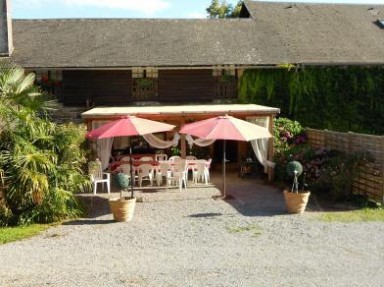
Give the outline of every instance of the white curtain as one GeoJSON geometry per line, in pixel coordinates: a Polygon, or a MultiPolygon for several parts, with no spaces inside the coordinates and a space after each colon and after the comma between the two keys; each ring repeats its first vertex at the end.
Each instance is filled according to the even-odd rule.
{"type": "Polygon", "coordinates": [[[156,136],[153,134],[149,134],[141,136],[147,141],[150,146],[160,149],[163,149],[168,148],[172,146],[177,146],[180,138],[180,135],[177,133],[175,133],[173,140],[169,141],[165,141],[160,139],[156,136]]]}
{"type": "MultiPolygon", "coordinates": [[[[264,166],[264,172],[267,173],[268,169],[268,167],[274,168],[275,167],[275,163],[271,161],[267,160],[268,152],[268,143],[269,139],[267,138],[262,138],[264,139],[259,139],[251,141],[250,142],[251,144],[256,157],[260,163],[264,166]]],[[[268,128],[269,124],[269,117],[265,117],[261,119],[257,119],[249,120],[248,118],[248,121],[266,128],[268,128]]]]}
{"type": "Polygon", "coordinates": [[[186,135],[185,138],[187,141],[190,148],[192,148],[192,147],[194,144],[201,147],[205,147],[210,145],[215,142],[214,138],[213,140],[202,139],[202,138],[193,139],[191,135],[186,135]]]}
{"type": "MultiPolygon", "coordinates": [[[[96,144],[96,150],[98,159],[101,161],[102,165],[102,169],[105,170],[108,166],[111,155],[111,152],[113,144],[114,138],[108,138],[104,139],[97,139],[96,144]]],[[[93,121],[92,124],[92,130],[97,128],[104,124],[108,123],[110,121],[93,121]]]]}

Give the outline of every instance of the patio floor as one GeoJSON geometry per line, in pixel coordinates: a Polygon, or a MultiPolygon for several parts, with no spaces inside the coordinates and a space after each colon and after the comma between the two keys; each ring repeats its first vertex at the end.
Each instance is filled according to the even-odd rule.
{"type": "MultiPolygon", "coordinates": [[[[231,196],[224,201],[233,206],[237,211],[246,216],[275,215],[287,214],[281,189],[275,187],[256,176],[239,177],[237,172],[227,172],[226,176],[227,194],[231,196]]],[[[178,187],[169,187],[145,186],[141,188],[135,186],[134,192],[139,202],[177,201],[182,200],[205,199],[216,198],[220,196],[223,185],[223,178],[221,172],[215,171],[211,173],[211,181],[207,186],[203,183],[195,184],[189,180],[187,188],[179,192],[178,187]]],[[[111,190],[111,195],[102,190],[100,185],[96,196],[90,193],[87,193],[78,195],[85,204],[88,211],[88,217],[92,218],[96,218],[110,213],[108,202],[108,198],[116,198],[120,197],[120,191],[112,179],[111,190]]],[[[317,202],[315,197],[311,197],[306,210],[307,212],[314,211],[320,211],[321,209],[317,202]]],[[[130,191],[124,191],[124,196],[130,195],[130,191]]]]}

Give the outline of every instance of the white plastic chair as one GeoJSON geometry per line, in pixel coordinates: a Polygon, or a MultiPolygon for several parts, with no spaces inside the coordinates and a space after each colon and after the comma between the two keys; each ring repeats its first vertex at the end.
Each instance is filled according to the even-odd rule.
{"type": "Polygon", "coordinates": [[[188,160],[197,160],[197,157],[196,156],[188,155],[190,156],[186,156],[185,159],[188,160]]]}
{"type": "Polygon", "coordinates": [[[172,172],[171,171],[171,167],[169,163],[167,162],[162,162],[157,166],[156,173],[156,182],[159,187],[162,183],[164,177],[165,176],[167,188],[169,184],[169,180],[171,177],[172,172]]]}
{"type": "Polygon", "coordinates": [[[96,195],[97,191],[97,187],[98,183],[102,183],[102,188],[104,192],[104,183],[107,184],[107,190],[109,195],[110,193],[110,174],[102,171],[102,165],[99,159],[89,162],[88,165],[88,172],[90,176],[93,186],[93,194],[96,195]]]}
{"type": "Polygon", "coordinates": [[[208,176],[209,170],[207,173],[208,168],[207,167],[207,163],[205,162],[198,162],[194,164],[193,175],[193,182],[196,184],[200,181],[205,183],[207,186],[208,182],[208,180],[209,174],[208,176]]]}
{"type": "Polygon", "coordinates": [[[153,158],[149,156],[144,156],[140,158],[140,161],[143,162],[149,162],[153,161],[153,158]]]}
{"type": "Polygon", "coordinates": [[[130,162],[130,156],[126,156],[122,157],[119,161],[126,162],[130,162]]]}
{"type": "Polygon", "coordinates": [[[168,158],[167,154],[156,154],[155,157],[155,161],[164,161],[168,160],[168,158]]]}
{"type": "MultiPolygon", "coordinates": [[[[197,158],[194,156],[186,156],[186,159],[185,159],[188,171],[192,171],[193,172],[195,161],[196,163],[197,158]]],[[[187,175],[188,177],[188,174],[187,175]]]]}
{"type": "Polygon", "coordinates": [[[176,161],[173,165],[171,174],[169,178],[170,184],[178,184],[179,189],[180,193],[184,184],[184,188],[187,189],[187,165],[185,161],[176,161]]]}
{"type": "Polygon", "coordinates": [[[179,156],[171,156],[169,159],[170,162],[181,161],[181,157],[179,156]]]}
{"type": "Polygon", "coordinates": [[[142,187],[142,184],[143,180],[149,180],[151,186],[153,186],[154,170],[153,166],[150,164],[145,163],[138,166],[138,176],[139,186],[142,187]]]}

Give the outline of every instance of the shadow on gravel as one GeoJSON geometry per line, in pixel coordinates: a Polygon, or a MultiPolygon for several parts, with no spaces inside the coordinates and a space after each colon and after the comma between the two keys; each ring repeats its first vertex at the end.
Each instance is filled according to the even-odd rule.
{"type": "Polygon", "coordinates": [[[96,220],[80,219],[82,220],[78,220],[66,222],[61,225],[97,225],[106,224],[115,223],[115,221],[113,220],[96,220]]]}
{"type": "Polygon", "coordinates": [[[203,218],[212,217],[221,216],[224,214],[220,213],[197,213],[199,214],[194,214],[188,215],[188,217],[195,218],[203,218]]]}
{"type": "Polygon", "coordinates": [[[97,218],[101,216],[106,215],[111,213],[110,211],[108,199],[101,196],[95,195],[78,195],[77,197],[81,203],[85,211],[85,218],[97,218]]]}
{"type": "MultiPolygon", "coordinates": [[[[251,217],[258,216],[279,216],[288,214],[285,205],[283,191],[276,187],[267,183],[262,179],[255,177],[240,178],[237,174],[232,172],[233,173],[227,173],[227,191],[226,198],[222,199],[222,195],[214,199],[221,200],[232,206],[235,209],[242,215],[251,217]]],[[[318,211],[321,209],[318,204],[315,198],[310,198],[307,208],[307,211],[318,211]]],[[[222,191],[222,176],[219,174],[215,174],[212,180],[218,189],[222,191]]]]}
{"type": "MultiPolygon", "coordinates": [[[[233,199],[229,200],[224,200],[244,216],[251,216],[249,217],[258,216],[278,216],[285,215],[289,214],[286,209],[283,193],[279,190],[269,185],[265,185],[264,188],[262,185],[259,191],[250,191],[243,190],[240,192],[233,192],[233,199]]],[[[322,209],[319,205],[315,196],[310,197],[306,210],[308,212],[321,211],[322,209]]]]}

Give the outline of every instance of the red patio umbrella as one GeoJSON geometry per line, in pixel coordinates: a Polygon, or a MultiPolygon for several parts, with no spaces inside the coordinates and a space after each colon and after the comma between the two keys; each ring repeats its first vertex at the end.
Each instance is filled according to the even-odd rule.
{"type": "MultiPolygon", "coordinates": [[[[161,132],[169,131],[175,128],[175,126],[168,124],[128,115],[116,120],[112,121],[101,126],[87,133],[86,137],[93,140],[107,138],[125,136],[136,136],[149,134],[161,132]]],[[[133,193],[132,154],[132,150],[130,146],[131,182],[131,197],[133,197],[133,193]]]]}
{"type": "Polygon", "coordinates": [[[184,125],[181,129],[179,133],[193,135],[205,139],[218,139],[223,140],[223,196],[226,197],[226,167],[225,169],[226,161],[226,140],[249,141],[264,138],[273,137],[267,129],[243,120],[238,119],[231,116],[225,115],[184,125]]]}

